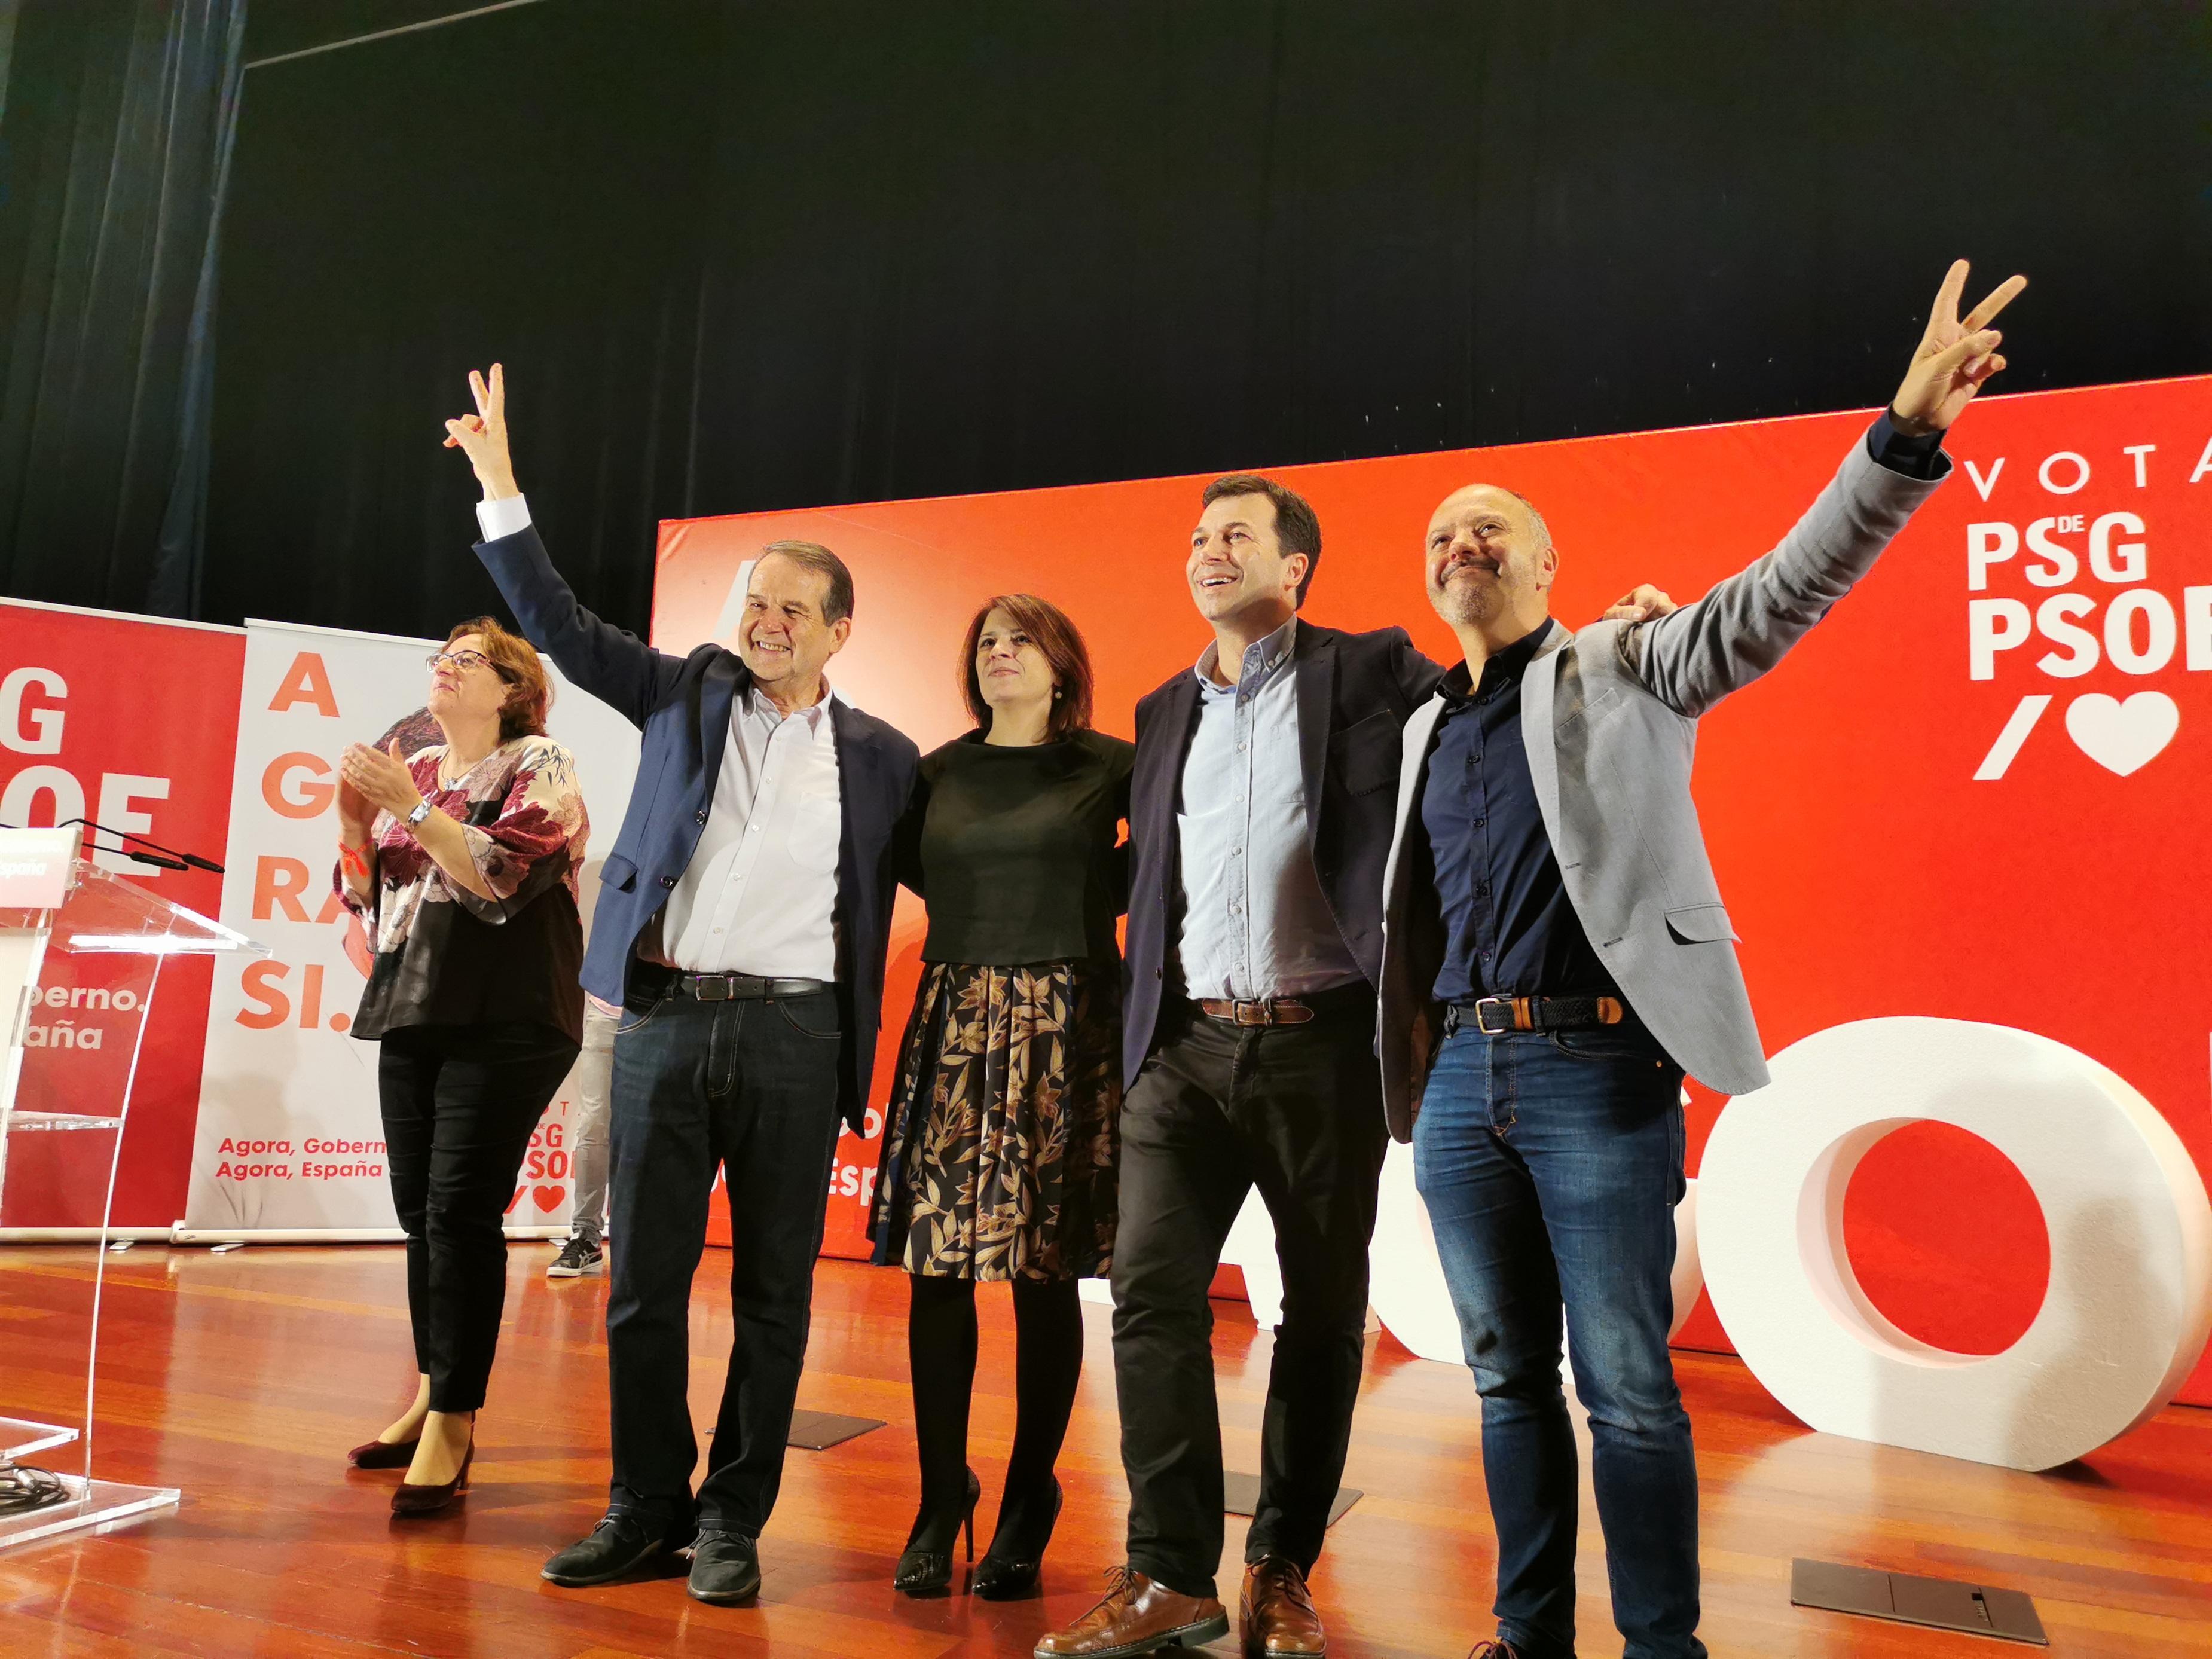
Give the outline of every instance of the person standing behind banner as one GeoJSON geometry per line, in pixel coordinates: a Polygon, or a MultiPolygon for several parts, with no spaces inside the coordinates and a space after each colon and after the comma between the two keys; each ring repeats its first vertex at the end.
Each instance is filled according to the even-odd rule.
{"type": "Polygon", "coordinates": [[[1549,615],[1558,552],[1540,511],[1516,491],[1478,483],[1449,495],[1430,519],[1424,556],[1429,598],[1467,653],[1405,730],[1389,872],[1378,1047],[1389,1132],[1413,1145],[1416,1174],[1480,1398],[1482,1464],[1498,1542],[1495,1638],[1477,1644],[1475,1659],[1568,1659],[1575,1650],[1578,1453],[1560,1379],[1562,1335],[1591,1433],[1593,1477],[1615,1621],[1630,1659],[1701,1659],[1698,1467],[1668,1346],[1686,1133],[1679,1088],[1686,1072],[1729,1097],[1763,1088],[1768,1068],[1691,791],[1698,720],[1771,669],[1849,592],[1949,472],[1942,435],[2003,360],[1989,323],[2026,283],[2015,276],[1960,320],[1964,261],[1949,270],[1898,394],[1781,544],[1686,607],[1644,626],[1606,622],[1572,634],[1549,615]]]}
{"type": "Polygon", "coordinates": [[[921,1510],[895,1573],[896,1588],[915,1595],[945,1589],[951,1577],[951,1540],[965,1522],[972,1560],[974,1510],[981,1490],[965,1460],[977,1342],[977,1282],[1011,1281],[1017,1334],[1016,1428],[995,1534],[973,1582],[977,1595],[1004,1600],[1033,1587],[1061,1504],[1054,1469],[1079,1381],[1085,1338],[1078,1281],[1109,1270],[1115,1230],[1121,966],[1115,920],[1126,905],[1126,850],[1118,847],[1134,746],[1091,730],[1092,670],[1080,633],[1059,608],[1028,594],[988,599],[966,629],[957,672],[975,730],[926,756],[903,841],[902,878],[928,905],[924,970],[902,1047],[871,1212],[876,1263],[900,1262],[911,1276],[908,1346],[921,1479],[921,1510]]]}
{"type": "Polygon", "coordinates": [[[447,444],[465,450],[483,489],[480,556],[529,636],[575,682],[642,728],[637,785],[601,879],[583,987],[625,1009],[613,1065],[611,1224],[615,1238],[608,1316],[613,1466],[608,1512],[591,1535],[547,1560],[542,1577],[566,1587],[607,1583],[696,1539],[688,1593],[709,1604],[750,1601],[762,1583],[757,1542],[775,1504],[810,1325],[811,1284],[840,1121],[862,1133],[880,1015],[895,877],[894,836],[913,793],[919,753],[908,738],[834,695],[823,671],[851,634],[851,574],[831,550],[808,542],[772,543],[753,564],[735,653],[712,642],[678,659],[586,612],[550,562],[515,481],[508,453],[502,368],[470,376],[478,413],[447,422],[447,444]],[[698,1449],[687,1402],[689,1302],[717,1166],[726,1173],[734,1337],[704,1480],[692,1492],[698,1449]]]}
{"type": "Polygon", "coordinates": [[[614,1043],[622,1015],[619,1007],[587,994],[583,1019],[582,1049],[574,1074],[575,1111],[570,1124],[570,1166],[574,1176],[571,1235],[546,1268],[548,1279],[571,1279],[600,1274],[604,1270],[603,1224],[609,1186],[609,1138],[614,1043]]]}
{"type": "Polygon", "coordinates": [[[570,753],[543,733],[551,690],[536,652],[489,617],[461,623],[434,657],[428,708],[446,738],[403,760],[398,738],[385,750],[354,743],[343,754],[337,802],[342,835],[336,889],[365,925],[374,957],[351,1035],[379,1042],[380,1097],[395,1206],[406,1237],[409,1305],[419,1381],[416,1402],[378,1437],[348,1454],[356,1468],[408,1469],[392,1502],[395,1515],[433,1514],[452,1503],[472,1462],[474,1414],[484,1401],[507,1285],[503,1224],[532,1133],[580,1051],[582,937],[575,898],[589,824],[570,753]]]}

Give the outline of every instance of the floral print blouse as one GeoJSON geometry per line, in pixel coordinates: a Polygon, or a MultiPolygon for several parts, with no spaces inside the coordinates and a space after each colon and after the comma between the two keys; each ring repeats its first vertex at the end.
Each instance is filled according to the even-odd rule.
{"type": "Polygon", "coordinates": [[[447,786],[438,778],[447,744],[432,744],[406,760],[416,787],[433,808],[459,822],[477,871],[493,896],[484,898],[447,878],[401,819],[380,812],[371,832],[375,848],[374,881],[365,900],[347,889],[342,860],[333,872],[337,890],[365,929],[372,962],[352,1035],[368,1040],[406,1026],[553,1025],[580,1042],[582,934],[578,909],[578,873],[584,862],[589,825],[573,757],[564,747],[544,736],[525,736],[502,744],[447,786]]]}

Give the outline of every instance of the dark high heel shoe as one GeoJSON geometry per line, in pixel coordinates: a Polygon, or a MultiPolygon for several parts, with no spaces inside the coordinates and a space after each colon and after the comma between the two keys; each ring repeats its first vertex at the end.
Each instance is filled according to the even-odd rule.
{"type": "Polygon", "coordinates": [[[1040,1535],[1032,1540],[1025,1537],[1007,1538],[1002,1506],[1000,1530],[973,1574],[972,1590],[978,1598],[998,1601],[1014,1599],[1030,1593],[1036,1585],[1041,1572],[1042,1557],[1049,1543],[1061,1510],[1064,1494],[1056,1477],[1053,1481],[1050,1508],[1040,1535]]]}
{"type": "Polygon", "coordinates": [[[431,1486],[403,1481],[394,1491],[391,1506],[394,1516],[419,1517],[437,1514],[451,1506],[467,1479],[473,1459],[473,1435],[457,1473],[452,1480],[431,1486]]]}
{"type": "Polygon", "coordinates": [[[404,1441],[394,1443],[374,1440],[350,1449],[346,1455],[349,1464],[354,1468],[367,1470],[380,1470],[406,1468],[410,1463],[419,1443],[419,1434],[404,1441]]]}
{"type": "MultiPolygon", "coordinates": [[[[894,1588],[912,1597],[947,1590],[953,1577],[949,1538],[944,1550],[922,1547],[921,1541],[933,1518],[925,1511],[918,1516],[907,1545],[895,1568],[894,1588]]],[[[962,1524],[965,1535],[967,1561],[974,1563],[974,1519],[981,1492],[980,1481],[971,1468],[968,1473],[967,1498],[962,1524]]]]}

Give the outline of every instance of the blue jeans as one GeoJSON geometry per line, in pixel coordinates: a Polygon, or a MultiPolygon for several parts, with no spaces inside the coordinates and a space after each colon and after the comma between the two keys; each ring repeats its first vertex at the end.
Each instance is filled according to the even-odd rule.
{"type": "Polygon", "coordinates": [[[834,994],[708,1002],[654,994],[642,963],[637,966],[614,1051],[611,1196],[613,1238],[607,1316],[613,1474],[609,1506],[663,1534],[688,1535],[691,1524],[758,1537],[777,1497],[808,1335],[812,1275],[823,1231],[827,1182],[838,1136],[839,1012],[834,994]],[[732,1242],[730,1268],[732,1348],[702,1481],[692,1494],[698,1452],[688,1396],[690,1304],[717,1167],[725,1171],[732,1242]]]}
{"type": "Polygon", "coordinates": [[[1498,1633],[1530,1659],[1571,1659],[1574,1652],[1578,1457],[1560,1380],[1562,1311],[1577,1393],[1589,1417],[1596,1501],[1604,1533],[1614,1617],[1629,1659],[1698,1659],[1707,1651],[1694,1634],[1699,1614],[1697,1477],[1691,1431],[1668,1358],[1674,1206],[1684,1193],[1680,1071],[1639,1027],[1493,1036],[1463,1028],[1446,1039],[1430,1078],[1413,1133],[1416,1170],[1481,1401],[1483,1462],[1498,1547],[1498,1633]]]}

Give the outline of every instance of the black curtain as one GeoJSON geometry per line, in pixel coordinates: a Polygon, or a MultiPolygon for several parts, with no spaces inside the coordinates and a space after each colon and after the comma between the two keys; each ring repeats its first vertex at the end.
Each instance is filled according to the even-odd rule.
{"type": "Polygon", "coordinates": [[[186,616],[200,614],[217,224],[236,123],[245,40],[245,0],[30,0],[17,17],[0,140],[0,327],[6,330],[0,378],[0,591],[16,596],[186,616]]]}
{"type": "Polygon", "coordinates": [[[549,0],[249,71],[224,246],[209,560],[199,611],[432,633],[495,601],[472,556],[468,469],[438,441],[471,364],[508,363],[519,474],[561,566],[594,608],[643,628],[657,518],[1243,467],[1871,405],[1892,391],[1944,264],[1964,252],[1983,282],[2023,268],[2035,285],[2008,316],[2012,391],[2212,369],[2212,215],[2203,7],[1975,0],[1942,8],[1848,0],[1636,6],[1587,0],[1115,0],[1112,4],[1010,0],[549,0]]]}

